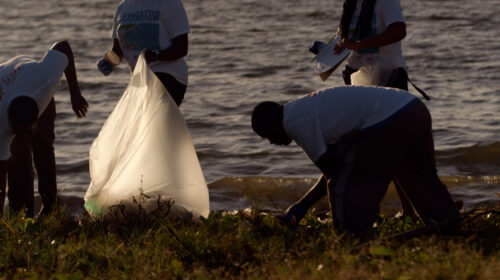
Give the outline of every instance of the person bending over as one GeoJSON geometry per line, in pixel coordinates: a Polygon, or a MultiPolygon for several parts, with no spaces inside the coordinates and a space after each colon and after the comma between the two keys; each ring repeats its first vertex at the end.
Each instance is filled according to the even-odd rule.
{"type": "Polygon", "coordinates": [[[87,111],[88,103],[81,94],[78,83],[72,50],[68,42],[62,41],[53,45],[39,62],[26,56],[18,56],[0,65],[0,207],[0,217],[2,213],[6,191],[6,178],[8,173],[8,190],[9,208],[16,212],[26,209],[26,215],[32,218],[34,210],[34,192],[33,161],[38,175],[39,189],[43,206],[39,214],[46,215],[52,210],[56,202],[57,192],[54,147],[55,102],[53,97],[60,79],[64,71],[68,85],[73,110],[78,118],[85,117],[87,111]]]}
{"type": "Polygon", "coordinates": [[[277,145],[288,145],[294,140],[322,172],[320,179],[302,198],[287,209],[285,218],[298,223],[312,205],[324,196],[328,196],[332,216],[339,231],[355,234],[363,234],[369,231],[379,212],[381,202],[391,180],[397,181],[424,223],[457,223],[460,219],[460,215],[448,190],[438,177],[435,162],[431,120],[430,112],[419,99],[404,90],[376,87],[345,86],[325,89],[282,105],[274,102],[262,102],[255,107],[252,114],[252,127],[258,135],[277,145]]]}

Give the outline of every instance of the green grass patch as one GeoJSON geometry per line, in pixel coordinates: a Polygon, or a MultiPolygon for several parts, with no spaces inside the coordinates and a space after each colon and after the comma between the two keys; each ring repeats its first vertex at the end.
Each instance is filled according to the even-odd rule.
{"type": "Polygon", "coordinates": [[[104,279],[226,279],[240,278],[261,279],[470,279],[498,279],[500,272],[500,208],[469,210],[460,229],[473,233],[463,236],[428,235],[402,240],[386,240],[387,236],[422,227],[419,222],[391,217],[379,217],[369,242],[337,234],[330,220],[314,213],[309,213],[296,229],[281,225],[272,215],[256,210],[229,215],[213,211],[208,218],[192,222],[171,221],[167,219],[134,219],[120,223],[112,223],[87,217],[79,220],[60,210],[40,222],[18,216],[6,217],[0,221],[0,278],[11,279],[79,279],[87,278],[104,279]]]}

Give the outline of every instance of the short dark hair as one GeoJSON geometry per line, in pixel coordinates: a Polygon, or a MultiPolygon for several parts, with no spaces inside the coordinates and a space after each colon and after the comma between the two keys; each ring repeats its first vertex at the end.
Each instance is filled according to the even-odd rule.
{"type": "Polygon", "coordinates": [[[268,136],[265,134],[264,127],[269,123],[273,121],[281,118],[281,105],[275,102],[266,101],[258,104],[254,109],[252,113],[252,127],[255,132],[262,137],[268,136]]]}
{"type": "Polygon", "coordinates": [[[8,117],[12,128],[16,133],[20,130],[24,130],[28,128],[35,123],[39,113],[39,109],[37,104],[35,100],[28,96],[18,96],[11,101],[8,108],[8,117]]]}

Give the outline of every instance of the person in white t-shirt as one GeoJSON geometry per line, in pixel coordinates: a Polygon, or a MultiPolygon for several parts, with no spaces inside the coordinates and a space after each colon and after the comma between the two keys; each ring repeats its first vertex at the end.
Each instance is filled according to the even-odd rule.
{"type": "Polygon", "coordinates": [[[373,82],[368,85],[393,87],[408,90],[407,79],[406,64],[402,54],[401,41],[406,37],[406,26],[399,0],[344,0],[343,9],[339,27],[339,32],[342,39],[335,47],[335,52],[340,53],[346,48],[353,51],[351,56],[348,58],[346,68],[343,73],[344,80],[347,85],[351,85],[351,74],[357,71],[364,66],[373,66],[369,69],[375,77],[367,80],[373,82]]]}
{"type": "Polygon", "coordinates": [[[339,231],[356,234],[363,234],[369,231],[379,212],[380,204],[391,180],[398,181],[417,212],[424,223],[454,223],[460,220],[459,212],[446,187],[437,176],[430,114],[425,105],[417,98],[405,91],[391,88],[346,86],[325,89],[282,105],[274,102],[263,102],[256,106],[252,114],[252,127],[257,134],[269,140],[271,144],[288,145],[294,140],[322,172],[322,176],[306,195],[286,210],[285,222],[297,223],[311,206],[321,198],[328,195],[332,214],[339,231]]]}
{"type": "Polygon", "coordinates": [[[55,103],[53,97],[60,79],[64,71],[68,85],[73,109],[78,118],[84,117],[87,111],[88,103],[81,94],[78,83],[72,50],[68,42],[62,41],[53,45],[39,62],[27,56],[18,56],[0,65],[0,217],[2,213],[5,197],[7,172],[9,187],[8,191],[9,207],[14,212],[26,210],[26,216],[33,216],[34,189],[32,159],[34,161],[39,183],[39,191],[43,205],[40,214],[45,215],[51,212],[56,202],[57,188],[56,181],[54,147],[54,139],[55,103]]]}
{"type": "Polygon", "coordinates": [[[178,106],[182,103],[186,91],[188,80],[188,67],[184,58],[188,52],[188,34],[190,30],[188,19],[181,0],[123,0],[117,8],[114,16],[112,32],[113,43],[112,50],[108,51],[104,57],[98,61],[98,69],[105,75],[109,75],[112,71],[124,58],[133,72],[141,51],[145,51],[146,60],[153,71],[162,82],[178,106]]]}

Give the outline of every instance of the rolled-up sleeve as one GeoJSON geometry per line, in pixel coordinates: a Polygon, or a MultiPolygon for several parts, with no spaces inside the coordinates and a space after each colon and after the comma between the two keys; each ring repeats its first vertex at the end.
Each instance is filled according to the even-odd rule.
{"type": "Polygon", "coordinates": [[[288,135],[299,145],[313,162],[315,162],[319,159],[322,154],[326,152],[327,147],[319,122],[316,118],[312,117],[302,119],[289,124],[284,124],[285,130],[288,135]]]}

